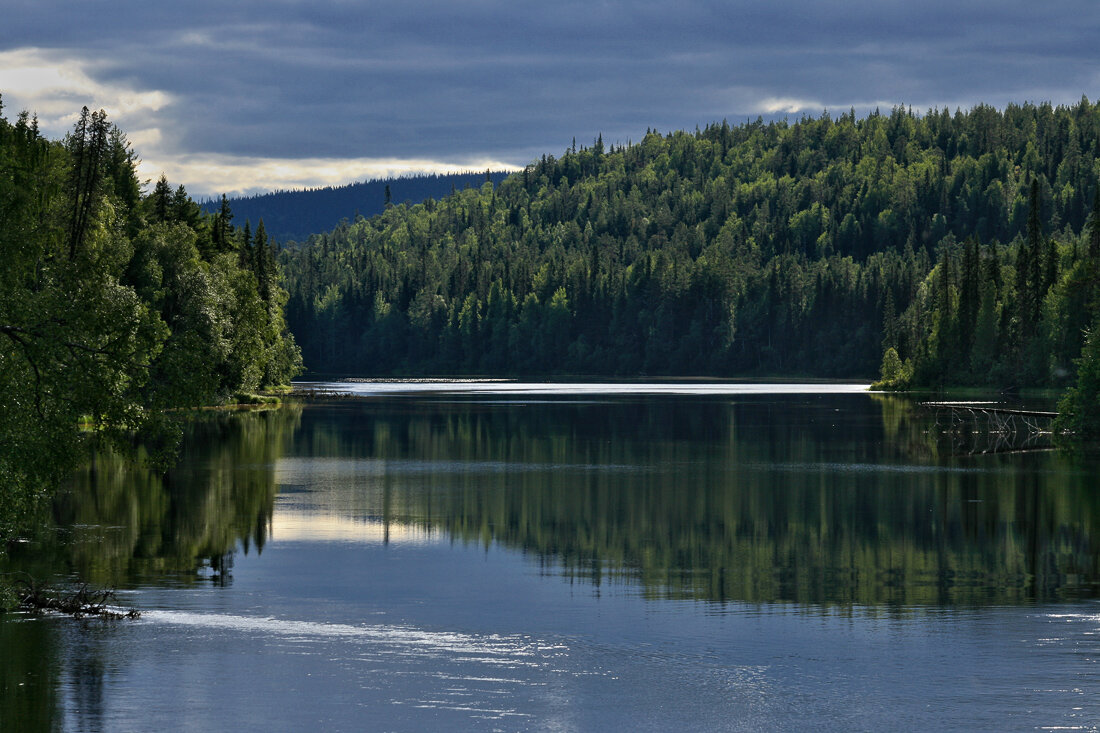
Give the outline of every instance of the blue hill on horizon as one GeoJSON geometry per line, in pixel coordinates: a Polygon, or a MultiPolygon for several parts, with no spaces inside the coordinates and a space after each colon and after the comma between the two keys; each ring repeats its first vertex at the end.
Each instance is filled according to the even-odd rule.
{"type": "MultiPolygon", "coordinates": [[[[343,218],[353,220],[358,214],[368,218],[384,211],[388,185],[392,203],[418,203],[428,198],[441,199],[456,190],[483,185],[487,179],[497,185],[511,174],[502,171],[434,174],[362,181],[342,186],[273,192],[243,197],[228,197],[234,225],[241,226],[247,221],[254,228],[262,218],[268,235],[281,244],[291,241],[303,242],[311,235],[333,230],[343,218]]],[[[218,211],[221,198],[202,201],[200,205],[208,214],[218,211]]]]}

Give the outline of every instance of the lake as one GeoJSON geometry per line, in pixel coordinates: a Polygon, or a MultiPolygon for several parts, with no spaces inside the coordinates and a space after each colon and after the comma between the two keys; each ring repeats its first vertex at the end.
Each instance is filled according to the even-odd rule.
{"type": "Polygon", "coordinates": [[[118,589],[119,603],[143,612],[136,622],[0,615],[0,730],[654,730],[1099,730],[1100,722],[1100,472],[1094,461],[1059,454],[1028,435],[1014,444],[978,431],[945,432],[943,418],[902,397],[870,394],[860,385],[673,384],[560,385],[457,381],[311,384],[331,396],[271,411],[207,414],[187,426],[179,465],[161,473],[106,453],[97,456],[54,501],[53,524],[12,550],[8,565],[41,577],[60,576],[118,589]]]}

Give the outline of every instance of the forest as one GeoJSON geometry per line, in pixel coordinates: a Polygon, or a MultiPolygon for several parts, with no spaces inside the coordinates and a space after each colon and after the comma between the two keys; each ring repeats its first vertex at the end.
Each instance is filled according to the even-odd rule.
{"type": "Polygon", "coordinates": [[[169,409],[222,403],[240,394],[288,382],[300,369],[300,354],[282,316],[286,295],[280,284],[273,247],[262,226],[234,228],[229,211],[206,216],[181,185],[173,188],[163,176],[146,194],[136,172],[137,157],[123,134],[101,111],[84,110],[65,140],[49,140],[40,133],[36,119],[23,112],[9,123],[0,107],[0,249],[4,254],[0,288],[0,538],[23,520],[38,496],[86,458],[82,447],[94,440],[128,441],[139,431],[154,453],[158,435],[168,440],[171,432],[159,430],[169,409]]]}
{"type": "Polygon", "coordinates": [[[0,516],[9,523],[51,479],[73,469],[81,446],[93,439],[146,433],[172,408],[221,403],[262,387],[285,383],[305,366],[316,372],[382,375],[800,376],[869,378],[880,373],[883,387],[966,385],[1068,388],[1063,429],[1088,434],[1100,426],[1100,338],[1089,337],[1100,309],[1100,106],[1083,99],[1076,106],[1024,105],[918,114],[902,108],[857,119],[855,112],[662,134],[650,129],[638,143],[569,147],[560,158],[547,155],[517,173],[414,203],[388,197],[380,214],[352,219],[280,250],[260,220],[237,227],[225,196],[211,214],[162,176],[147,193],[136,172],[137,154],[104,113],[85,110],[65,140],[48,140],[28,114],[0,120],[0,242],[6,260],[0,281],[0,481],[0,516]]]}
{"type": "Polygon", "coordinates": [[[357,218],[280,253],[289,295],[287,318],[310,370],[364,374],[656,375],[874,377],[885,366],[885,385],[1067,386],[1074,381],[1086,331],[1096,321],[1100,239],[1095,206],[1100,165],[1100,106],[1083,98],[1077,105],[1028,104],[918,113],[900,107],[858,119],[854,112],[784,121],[713,124],[693,132],[647,132],[640,142],[568,148],[561,157],[545,156],[503,181],[414,204],[391,202],[380,215],[357,218]]]}

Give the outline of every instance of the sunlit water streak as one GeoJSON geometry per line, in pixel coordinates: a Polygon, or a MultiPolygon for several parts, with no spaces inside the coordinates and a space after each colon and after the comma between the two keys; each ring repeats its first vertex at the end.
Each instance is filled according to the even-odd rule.
{"type": "Polygon", "coordinates": [[[870,389],[868,383],[753,383],[749,382],[623,383],[601,383],[579,382],[562,383],[516,382],[500,380],[397,380],[393,381],[363,381],[295,382],[295,388],[336,394],[361,396],[428,393],[486,395],[573,396],[578,395],[636,396],[651,395],[705,396],[738,395],[827,395],[865,393],[870,389]]]}
{"type": "Polygon", "coordinates": [[[366,643],[390,653],[418,656],[463,656],[468,661],[511,666],[542,666],[544,659],[566,650],[565,645],[542,643],[525,637],[494,635],[477,636],[455,632],[440,632],[400,626],[374,625],[358,625],[225,614],[211,614],[179,611],[153,610],[142,615],[143,622],[228,630],[239,633],[276,636],[298,641],[333,639],[366,643]]]}
{"type": "Polygon", "coordinates": [[[344,675],[371,680],[361,688],[373,690],[389,705],[453,714],[470,719],[496,720],[532,718],[532,714],[519,708],[523,701],[539,692],[559,676],[573,677],[579,672],[568,667],[569,646],[520,635],[484,634],[429,630],[405,625],[354,624],[243,615],[163,610],[153,610],[142,615],[141,625],[182,628],[189,637],[189,644],[211,644],[233,648],[242,645],[281,650],[281,654],[317,661],[311,663],[344,670],[344,675]]]}

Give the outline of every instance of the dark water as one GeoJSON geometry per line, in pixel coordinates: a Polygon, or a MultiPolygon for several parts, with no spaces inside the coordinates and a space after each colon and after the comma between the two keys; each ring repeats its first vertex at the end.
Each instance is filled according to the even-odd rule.
{"type": "Polygon", "coordinates": [[[14,550],[10,562],[41,577],[53,573],[119,588],[120,601],[144,612],[135,623],[10,616],[0,621],[0,730],[999,730],[1100,730],[1100,475],[1095,464],[1049,451],[981,452],[1015,447],[979,436],[943,436],[930,417],[899,398],[798,388],[621,390],[469,385],[404,393],[362,384],[367,399],[337,400],[261,413],[212,416],[190,427],[180,465],[163,475],[102,454],[55,503],[56,527],[14,550]]]}

